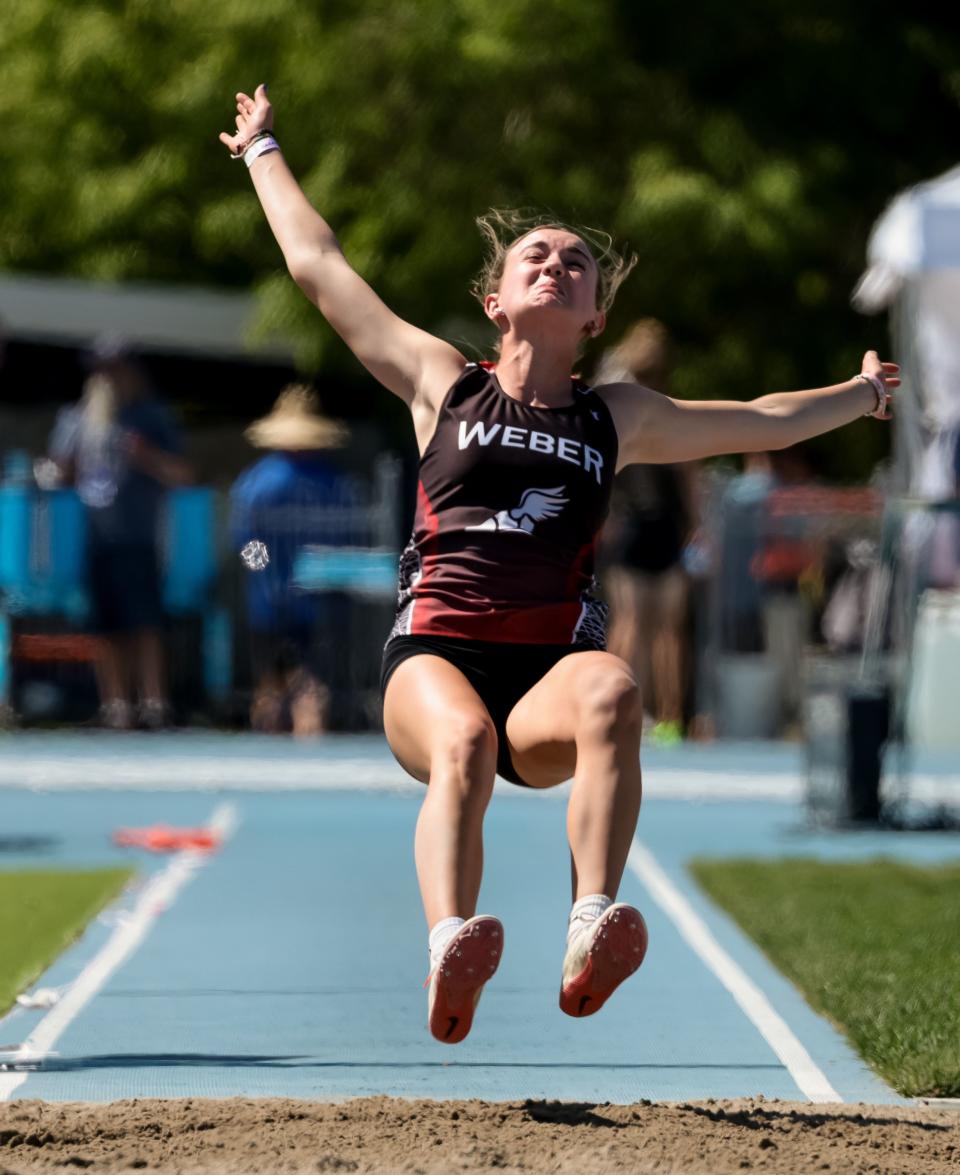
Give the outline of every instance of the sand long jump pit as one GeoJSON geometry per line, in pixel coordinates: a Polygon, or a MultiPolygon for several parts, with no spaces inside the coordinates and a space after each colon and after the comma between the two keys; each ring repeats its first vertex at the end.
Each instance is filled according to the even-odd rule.
{"type": "Polygon", "coordinates": [[[558,1172],[626,1172],[727,1173],[753,1169],[771,1173],[830,1172],[890,1175],[947,1175],[960,1169],[960,1111],[951,1108],[844,1105],[826,1107],[761,1099],[620,1105],[547,1102],[411,1101],[376,1097],[331,1104],[288,1100],[205,1099],[120,1101],[105,1104],[14,1102],[0,1107],[0,1175],[74,1169],[114,1173],[143,1169],[170,1175],[224,1175],[236,1172],[408,1172],[426,1175],[449,1171],[558,1172]]]}

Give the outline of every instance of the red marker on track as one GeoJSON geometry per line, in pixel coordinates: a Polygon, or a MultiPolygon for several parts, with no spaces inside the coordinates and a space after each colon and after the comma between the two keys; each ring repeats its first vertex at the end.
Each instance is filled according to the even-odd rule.
{"type": "Polygon", "coordinates": [[[122,828],[115,831],[112,836],[113,843],[119,846],[138,848],[157,853],[170,853],[188,850],[208,852],[216,851],[221,846],[221,836],[208,828],[176,828],[162,824],[141,828],[122,828]]]}

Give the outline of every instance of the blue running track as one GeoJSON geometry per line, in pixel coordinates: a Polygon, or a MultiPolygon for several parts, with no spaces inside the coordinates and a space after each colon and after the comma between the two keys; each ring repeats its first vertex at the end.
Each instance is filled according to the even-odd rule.
{"type": "MultiPolygon", "coordinates": [[[[652,946],[642,969],[597,1016],[575,1022],[559,1013],[557,998],[569,897],[569,866],[564,834],[564,789],[538,795],[499,784],[486,823],[486,875],[480,908],[503,919],[507,939],[503,965],[484,993],[471,1036],[457,1047],[439,1045],[426,1033],[426,938],[413,867],[412,842],[421,788],[407,781],[379,739],[329,739],[314,749],[253,736],[17,736],[0,738],[0,868],[98,866],[134,860],[141,879],[36,985],[70,993],[86,985],[138,902],[151,906],[143,937],[64,1025],[44,1057],[16,1048],[53,1030],[54,1011],[16,1009],[0,1022],[0,1098],[104,1101],[118,1098],[241,1095],[333,1099],[378,1094],[406,1097],[507,1099],[552,1098],[594,1102],[763,1095],[794,1100],[812,1096],[690,939],[642,869],[629,868],[620,894],[647,916],[652,946]],[[222,851],[183,870],[174,896],[153,899],[147,882],[176,867],[176,859],[115,848],[108,838],[118,826],[201,825],[228,803],[237,824],[222,851]]],[[[684,864],[696,855],[812,855],[850,859],[884,854],[918,862],[957,857],[957,834],[817,833],[802,824],[796,750],[765,747],[650,754],[637,859],[656,871],[681,906],[781,1020],[827,1086],[842,1101],[900,1102],[691,881],[684,864]]]]}

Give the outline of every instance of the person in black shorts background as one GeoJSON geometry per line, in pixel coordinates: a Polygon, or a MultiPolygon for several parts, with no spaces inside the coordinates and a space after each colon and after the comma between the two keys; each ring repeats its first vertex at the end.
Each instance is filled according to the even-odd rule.
{"type": "Polygon", "coordinates": [[[162,634],[164,621],[159,531],[162,506],[167,489],[188,483],[193,472],[182,454],[179,431],[166,405],[152,393],[145,371],[127,341],[113,334],[97,338],[83,359],[90,372],[80,402],[59,412],[50,441],[50,453],[65,479],[74,484],[87,513],[87,579],[92,609],[90,628],[101,637],[97,671],[101,724],[120,731],[136,725],[155,730],[168,722],[162,634]]]}
{"type": "Polygon", "coordinates": [[[407,772],[428,785],[416,828],[415,858],[429,934],[428,1024],[436,1039],[453,1044],[467,1036],[483,986],[497,969],[504,931],[496,917],[476,914],[483,870],[483,821],[498,767],[531,788],[551,787],[572,778],[567,817],[574,897],[561,973],[560,1008],[577,1017],[595,1013],[643,960],[647,933],[640,912],[615,900],[638,820],[641,795],[639,752],[642,712],[636,679],[627,664],[604,648],[604,609],[592,590],[594,554],[616,469],[637,462],[683,462],[721,453],[780,448],[870,414],[885,418],[897,368],[868,352],[860,374],[828,388],[769,395],[750,401],[683,402],[628,382],[588,389],[570,375],[582,344],[601,333],[617,287],[629,268],[602,237],[542,219],[532,223],[496,213],[480,219],[490,254],[474,289],[499,339],[496,366],[470,364],[456,348],[396,317],[348,263],[331,229],[303,195],[272,136],[273,112],[264,86],[236,96],[236,131],[219,137],[245,164],[292,276],[371,374],[409,406],[421,459],[415,529],[401,560],[398,618],[385,653],[384,727],[392,752],[407,772]]]}
{"type": "MultiPolygon", "coordinates": [[[[632,464],[618,474],[613,487],[610,514],[604,530],[602,553],[605,586],[612,611],[608,647],[632,668],[637,677],[646,714],[652,717],[651,742],[671,746],[682,739],[687,661],[687,615],[689,584],[683,561],[684,548],[696,524],[696,464],[632,464]]],[[[596,385],[631,381],[659,392],[668,393],[672,363],[670,338],[663,324],[652,318],[636,321],[618,345],[605,354],[596,375],[596,385]]]]}

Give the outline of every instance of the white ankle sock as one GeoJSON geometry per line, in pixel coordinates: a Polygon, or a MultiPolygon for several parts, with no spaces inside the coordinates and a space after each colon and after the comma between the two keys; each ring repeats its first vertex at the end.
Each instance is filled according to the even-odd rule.
{"type": "Polygon", "coordinates": [[[435,969],[448,944],[465,922],[462,917],[448,917],[437,923],[431,930],[429,936],[429,951],[431,972],[435,969]]]}
{"type": "Polygon", "coordinates": [[[577,900],[572,907],[569,919],[567,940],[568,944],[578,935],[591,926],[614,902],[611,898],[602,894],[595,894],[586,896],[577,900]]]}

